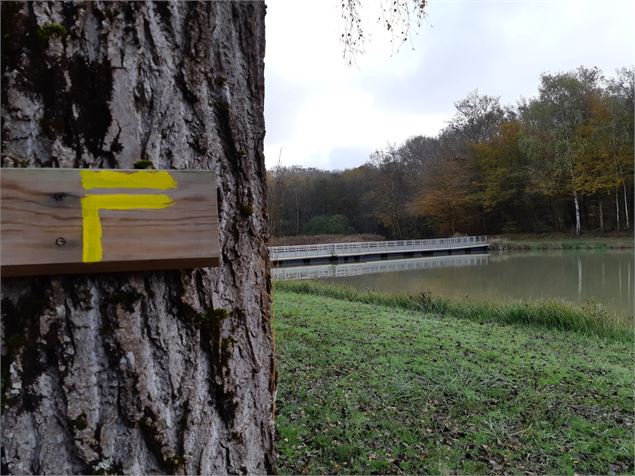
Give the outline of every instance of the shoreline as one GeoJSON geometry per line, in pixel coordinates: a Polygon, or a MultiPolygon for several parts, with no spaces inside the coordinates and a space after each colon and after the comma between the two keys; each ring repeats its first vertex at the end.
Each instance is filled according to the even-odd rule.
{"type": "Polygon", "coordinates": [[[310,280],[293,281],[274,281],[274,292],[279,291],[326,297],[351,302],[385,306],[406,310],[445,316],[479,322],[489,322],[510,325],[535,327],[557,331],[574,332],[582,335],[613,339],[632,343],[635,339],[633,331],[633,316],[625,317],[609,311],[597,303],[578,305],[557,299],[500,301],[488,299],[460,299],[437,296],[426,293],[415,295],[401,294],[359,289],[351,287],[333,285],[310,280]]]}
{"type": "Polygon", "coordinates": [[[555,235],[539,236],[523,235],[519,236],[499,235],[488,236],[491,251],[529,250],[588,249],[634,249],[635,243],[632,236],[582,236],[578,237],[566,235],[555,235]]]}

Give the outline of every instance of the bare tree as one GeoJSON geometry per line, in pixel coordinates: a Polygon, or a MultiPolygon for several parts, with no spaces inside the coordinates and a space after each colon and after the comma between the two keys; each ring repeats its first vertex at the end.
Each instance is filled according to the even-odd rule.
{"type": "MultiPolygon", "coordinates": [[[[376,21],[392,34],[392,43],[398,47],[409,38],[413,31],[420,27],[425,15],[427,0],[381,0],[379,4],[379,16],[376,21]]],[[[368,7],[368,3],[364,6],[362,0],[342,0],[341,7],[342,33],[340,37],[343,49],[343,56],[348,65],[354,63],[357,57],[364,53],[367,38],[364,14],[368,7]]]]}

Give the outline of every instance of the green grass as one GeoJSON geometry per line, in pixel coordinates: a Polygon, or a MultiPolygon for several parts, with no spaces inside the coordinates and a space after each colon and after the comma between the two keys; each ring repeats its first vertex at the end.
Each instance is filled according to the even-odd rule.
{"type": "Polygon", "coordinates": [[[632,235],[626,236],[585,236],[577,237],[569,235],[555,234],[551,235],[521,235],[495,236],[489,237],[490,250],[543,250],[566,249],[632,249],[635,245],[632,235]]]}
{"type": "Polygon", "coordinates": [[[608,311],[599,303],[590,303],[584,307],[557,300],[529,301],[517,301],[501,303],[472,300],[467,299],[461,300],[432,296],[428,293],[422,293],[416,296],[355,289],[351,287],[336,286],[312,281],[282,281],[274,284],[278,290],[325,296],[343,300],[381,305],[445,316],[449,316],[479,322],[493,322],[546,328],[611,338],[632,342],[633,338],[632,320],[617,315],[608,311]]]}
{"type": "Polygon", "coordinates": [[[633,344],[611,337],[600,337],[533,326],[519,326],[484,320],[476,321],[411,309],[383,296],[372,302],[336,298],[333,289],[277,283],[274,298],[275,323],[279,376],[277,406],[277,470],[281,473],[405,473],[460,474],[520,472],[571,474],[575,473],[633,473],[633,344]]]}

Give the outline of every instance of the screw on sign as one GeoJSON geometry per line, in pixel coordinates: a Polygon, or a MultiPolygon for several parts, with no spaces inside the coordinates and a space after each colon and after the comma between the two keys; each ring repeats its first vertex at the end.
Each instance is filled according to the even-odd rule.
{"type": "Polygon", "coordinates": [[[102,272],[205,267],[217,265],[219,254],[216,182],[214,174],[208,171],[105,170],[83,169],[10,169],[1,169],[1,271],[3,277],[46,274],[102,272]]]}

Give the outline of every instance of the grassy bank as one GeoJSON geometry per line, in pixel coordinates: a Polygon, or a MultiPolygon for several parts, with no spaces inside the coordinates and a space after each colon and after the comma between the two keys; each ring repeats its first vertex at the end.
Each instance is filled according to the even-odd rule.
{"type": "Polygon", "coordinates": [[[493,322],[546,328],[629,341],[633,341],[633,332],[632,321],[609,312],[599,304],[590,304],[586,306],[577,306],[556,300],[534,301],[530,302],[522,301],[502,303],[451,299],[423,293],[413,296],[409,295],[360,290],[352,288],[331,285],[310,281],[282,281],[274,284],[278,290],[330,297],[343,300],[388,306],[402,309],[447,316],[479,322],[493,322]]]}
{"type": "Polygon", "coordinates": [[[333,288],[277,282],[274,303],[279,379],[277,422],[278,471],[282,473],[458,473],[519,472],[552,473],[633,473],[633,443],[632,346],[620,333],[608,337],[549,329],[541,325],[511,325],[496,321],[454,317],[384,295],[372,296],[368,293],[338,295],[333,288]]]}
{"type": "Polygon", "coordinates": [[[490,237],[490,249],[503,251],[512,250],[544,250],[567,249],[629,249],[634,247],[633,235],[603,236],[583,235],[585,236],[577,237],[571,235],[555,234],[549,234],[547,235],[516,235],[494,236],[490,237]]]}

